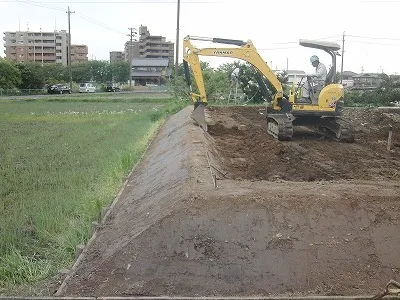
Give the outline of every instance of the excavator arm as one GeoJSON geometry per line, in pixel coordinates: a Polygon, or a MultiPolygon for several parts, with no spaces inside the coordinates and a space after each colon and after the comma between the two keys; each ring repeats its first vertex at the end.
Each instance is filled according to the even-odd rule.
{"type": "MultiPolygon", "coordinates": [[[[238,40],[234,40],[217,38],[206,38],[202,37],[186,36],[183,42],[183,50],[185,73],[187,78],[188,79],[189,73],[189,66],[191,67],[196,84],[199,92],[198,94],[191,91],[191,95],[192,99],[195,103],[195,107],[201,105],[203,106],[207,104],[207,99],[203,77],[200,63],[199,56],[210,56],[236,58],[248,62],[266,78],[275,90],[272,98],[274,107],[279,110],[278,102],[283,96],[283,88],[277,77],[261,57],[250,40],[246,42],[238,40]],[[191,40],[209,41],[215,43],[236,45],[238,47],[224,48],[208,48],[198,49],[192,45],[191,40]]],[[[190,86],[190,82],[187,79],[189,86],[190,86]]]]}

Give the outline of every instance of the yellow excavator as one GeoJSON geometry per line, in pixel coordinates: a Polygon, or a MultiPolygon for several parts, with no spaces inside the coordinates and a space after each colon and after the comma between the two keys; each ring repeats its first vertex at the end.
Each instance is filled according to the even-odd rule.
{"type": "Polygon", "coordinates": [[[183,41],[183,49],[185,77],[191,92],[191,97],[194,103],[194,110],[191,117],[206,131],[207,125],[205,118],[205,106],[208,104],[199,56],[211,56],[235,58],[246,61],[256,70],[258,85],[265,96],[267,102],[266,115],[268,133],[279,140],[291,140],[293,135],[293,126],[307,126],[329,138],[337,141],[354,142],[353,130],[349,124],[340,118],[344,107],[343,98],[344,94],[343,85],[335,83],[336,71],[336,57],[341,47],[336,43],[307,40],[300,40],[300,45],[322,50],[331,55],[332,65],[327,75],[325,83],[315,88],[310,84],[311,90],[309,103],[305,103],[301,97],[302,82],[292,87],[289,95],[284,95],[282,84],[275,74],[261,57],[250,39],[246,41],[227,39],[186,36],[183,41]],[[206,48],[198,49],[190,42],[193,40],[206,41],[221,44],[233,45],[236,47],[206,48]],[[190,76],[190,68],[192,69],[194,80],[197,86],[198,94],[192,91],[190,76]]]}

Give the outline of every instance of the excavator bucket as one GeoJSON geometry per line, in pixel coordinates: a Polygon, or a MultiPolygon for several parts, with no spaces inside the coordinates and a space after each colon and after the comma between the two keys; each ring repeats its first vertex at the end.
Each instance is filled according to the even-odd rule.
{"type": "Polygon", "coordinates": [[[207,124],[205,118],[205,108],[204,104],[199,104],[194,110],[191,115],[192,119],[193,119],[197,122],[199,126],[203,128],[204,131],[207,131],[207,124]]]}

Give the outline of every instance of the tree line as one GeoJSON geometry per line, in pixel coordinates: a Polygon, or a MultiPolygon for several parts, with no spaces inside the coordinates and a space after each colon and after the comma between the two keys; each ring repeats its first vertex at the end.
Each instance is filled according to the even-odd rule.
{"type": "MultiPolygon", "coordinates": [[[[68,67],[58,63],[49,63],[43,64],[31,62],[14,62],[0,58],[0,88],[5,89],[41,89],[48,85],[69,82],[69,72],[68,67]]],[[[77,83],[86,82],[95,82],[99,83],[114,82],[127,82],[129,79],[130,68],[128,63],[123,61],[110,63],[107,61],[101,61],[94,60],[86,62],[71,64],[72,81],[77,83]]]]}
{"type": "MultiPolygon", "coordinates": [[[[233,70],[238,69],[237,76],[238,88],[241,92],[239,103],[261,103],[269,99],[274,92],[274,88],[266,81],[262,82],[253,67],[246,63],[237,62],[221,64],[218,68],[213,68],[206,62],[200,62],[208,100],[212,102],[223,100],[233,100],[228,98],[234,88],[232,77],[233,70]]],[[[346,89],[344,95],[344,101],[346,106],[390,106],[396,103],[400,103],[400,77],[396,75],[392,76],[385,74],[381,74],[381,83],[376,89],[371,91],[365,90],[355,91],[346,89]]],[[[185,84],[183,79],[184,73],[183,65],[180,65],[179,72],[179,77],[173,86],[176,96],[188,98],[190,93],[185,84]]],[[[287,96],[291,87],[288,83],[288,74],[283,71],[276,74],[278,79],[283,84],[284,94],[287,96]]],[[[194,82],[192,72],[190,72],[191,76],[190,80],[193,88],[196,92],[196,86],[194,82]]],[[[336,82],[339,82],[340,73],[336,73],[336,82]]]]}
{"type": "MultiPolygon", "coordinates": [[[[270,99],[275,90],[273,86],[267,81],[262,79],[257,71],[250,64],[242,62],[236,61],[232,63],[225,63],[216,68],[211,67],[208,62],[200,62],[203,78],[208,100],[212,102],[228,102],[232,101],[238,103],[263,103],[266,99],[270,99]],[[239,92],[235,95],[236,90],[239,92]]],[[[175,95],[180,98],[188,98],[190,93],[187,84],[184,79],[184,69],[183,64],[180,64],[178,70],[178,77],[171,82],[171,88],[175,95]]],[[[279,72],[277,75],[278,79],[283,85],[284,88],[287,93],[290,87],[287,85],[288,77],[286,72],[279,72]]],[[[189,80],[192,87],[196,92],[197,88],[193,78],[193,73],[190,68],[189,76],[189,80]]]]}

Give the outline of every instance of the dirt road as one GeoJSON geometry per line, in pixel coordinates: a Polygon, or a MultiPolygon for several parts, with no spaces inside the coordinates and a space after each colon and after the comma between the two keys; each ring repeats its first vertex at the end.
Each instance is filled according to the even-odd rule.
{"type": "Polygon", "coordinates": [[[66,296],[178,295],[182,296],[283,295],[349,295],[372,294],[382,289],[389,279],[400,280],[400,153],[397,127],[398,111],[368,110],[348,110],[345,115],[356,126],[356,142],[352,144],[327,141],[303,128],[297,130],[292,142],[277,142],[266,134],[264,119],[256,108],[239,107],[235,108],[211,108],[208,112],[213,124],[206,135],[190,121],[188,108],[169,119],[150,148],[144,162],[132,175],[119,201],[80,265],[61,293],[66,296]],[[396,127],[393,151],[387,153],[385,142],[389,123],[396,127]],[[214,188],[210,169],[216,175],[218,188],[214,188]]]}

